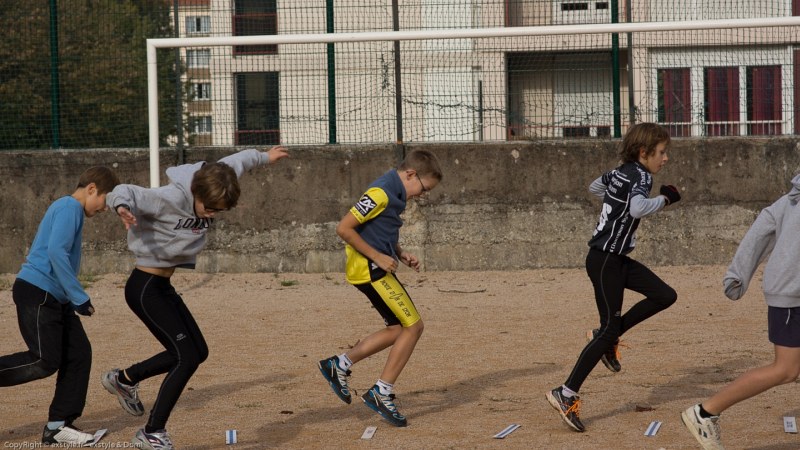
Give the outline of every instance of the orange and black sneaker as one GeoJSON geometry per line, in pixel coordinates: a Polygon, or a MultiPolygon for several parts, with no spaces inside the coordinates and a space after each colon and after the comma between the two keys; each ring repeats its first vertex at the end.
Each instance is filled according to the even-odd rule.
{"type": "Polygon", "coordinates": [[[567,397],[563,395],[561,387],[558,387],[546,393],[546,397],[549,402],[559,413],[564,422],[574,430],[580,432],[585,432],[585,427],[579,419],[580,406],[581,401],[578,395],[571,397],[567,397]]]}
{"type": "MultiPolygon", "coordinates": [[[[621,371],[620,355],[619,351],[620,343],[619,338],[610,350],[605,352],[601,358],[601,360],[606,367],[611,371],[616,373],[621,371]]],[[[592,341],[596,337],[599,332],[599,329],[595,329],[587,332],[587,337],[588,341],[592,341]]]]}

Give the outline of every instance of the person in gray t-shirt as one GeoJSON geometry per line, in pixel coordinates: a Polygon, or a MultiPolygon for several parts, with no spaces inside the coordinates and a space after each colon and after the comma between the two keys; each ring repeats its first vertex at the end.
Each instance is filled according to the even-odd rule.
{"type": "Polygon", "coordinates": [[[166,173],[170,181],[168,185],[155,188],[145,188],[133,185],[118,185],[106,198],[107,206],[117,212],[128,231],[128,247],[136,257],[135,267],[126,284],[125,295],[127,304],[165,348],[163,352],[123,370],[114,369],[103,374],[101,381],[106,390],[115,395],[126,412],[136,416],[144,415],[144,407],[138,396],[138,382],[154,376],[166,374],[145,427],[137,431],[132,442],[142,449],[173,449],[172,443],[166,431],[166,421],[191,376],[208,355],[208,349],[200,329],[180,296],[171,284],[170,278],[177,267],[194,268],[198,253],[205,247],[207,230],[213,225],[216,214],[236,207],[241,192],[238,179],[245,172],[256,167],[277,161],[289,155],[283,146],[276,146],[265,152],[250,149],[225,157],[214,163],[199,162],[168,168],[166,173]]]}

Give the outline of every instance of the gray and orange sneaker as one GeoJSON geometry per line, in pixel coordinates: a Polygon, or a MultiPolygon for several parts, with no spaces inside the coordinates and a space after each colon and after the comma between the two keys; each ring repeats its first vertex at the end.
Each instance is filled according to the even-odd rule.
{"type": "MultiPolygon", "coordinates": [[[[606,367],[611,371],[616,373],[621,371],[620,355],[619,351],[620,343],[619,338],[610,350],[604,353],[601,360],[606,367]]],[[[587,340],[592,341],[599,332],[599,329],[595,329],[587,332],[587,340]]]]}
{"type": "Polygon", "coordinates": [[[581,400],[578,395],[571,397],[563,396],[561,387],[558,387],[546,393],[546,397],[552,407],[558,411],[561,417],[567,425],[575,431],[581,432],[585,432],[585,427],[580,420],[579,416],[581,400]]]}

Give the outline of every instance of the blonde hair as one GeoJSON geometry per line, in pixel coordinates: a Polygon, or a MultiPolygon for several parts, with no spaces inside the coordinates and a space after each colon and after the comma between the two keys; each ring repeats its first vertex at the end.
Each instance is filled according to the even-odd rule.
{"type": "Polygon", "coordinates": [[[434,154],[426,150],[415,150],[408,154],[398,167],[398,170],[403,170],[414,169],[420,177],[430,177],[440,181],[442,180],[443,176],[438,160],[434,154]]]}
{"type": "Polygon", "coordinates": [[[118,176],[110,168],[102,166],[95,166],[86,170],[80,175],[77,188],[85,188],[90,184],[94,183],[100,195],[110,193],[120,182],[118,176]]]}
{"type": "Polygon", "coordinates": [[[216,162],[204,164],[194,175],[191,185],[191,192],[198,200],[208,207],[218,209],[231,209],[237,205],[241,192],[237,176],[233,168],[224,163],[216,162]]]}
{"type": "Polygon", "coordinates": [[[646,157],[650,155],[654,152],[657,145],[661,143],[669,144],[671,140],[669,133],[666,129],[657,124],[645,122],[631,126],[628,130],[623,139],[619,155],[623,162],[634,162],[639,160],[640,149],[644,148],[646,157]]]}

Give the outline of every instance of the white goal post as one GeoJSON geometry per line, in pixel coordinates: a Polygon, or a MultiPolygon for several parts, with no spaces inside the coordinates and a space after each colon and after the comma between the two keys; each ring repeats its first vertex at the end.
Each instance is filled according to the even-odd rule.
{"type": "Polygon", "coordinates": [[[170,38],[147,39],[148,115],[149,126],[150,178],[151,187],[160,187],[158,104],[157,79],[157,63],[156,48],[234,46],[239,45],[263,45],[389,41],[506,37],[585,34],[596,34],[720,29],[800,26],[800,16],[747,19],[731,19],[661,22],[617,23],[569,25],[560,25],[458,29],[317,34],[291,34],[248,36],[170,38]]]}

